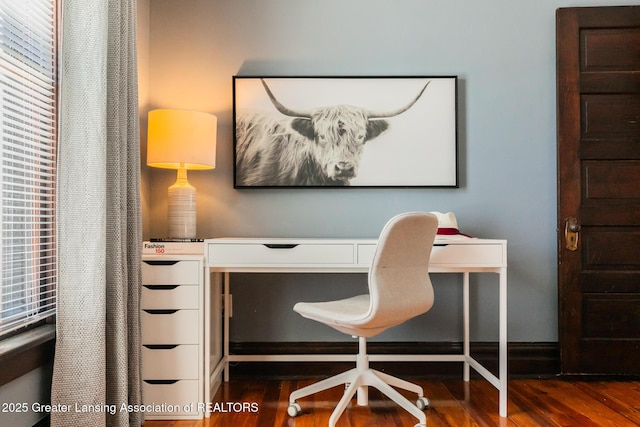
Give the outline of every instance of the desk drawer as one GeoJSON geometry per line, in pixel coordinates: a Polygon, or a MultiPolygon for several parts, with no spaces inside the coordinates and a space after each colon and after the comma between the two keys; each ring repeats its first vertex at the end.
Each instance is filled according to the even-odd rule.
{"type": "Polygon", "coordinates": [[[184,379],[198,379],[198,345],[144,345],[142,349],[142,379],[161,380],[184,379]]]}
{"type": "Polygon", "coordinates": [[[189,285],[150,285],[146,284],[142,286],[141,299],[141,309],[199,309],[199,286],[189,285]]]}
{"type": "MultiPolygon", "coordinates": [[[[503,245],[498,243],[489,243],[475,244],[457,242],[453,243],[436,243],[432,249],[430,261],[430,266],[434,267],[441,266],[450,266],[461,265],[475,267],[497,267],[506,265],[505,255],[503,251],[503,245]]],[[[370,265],[374,256],[376,248],[376,244],[358,244],[357,249],[357,264],[362,265],[370,265]]]]}
{"type": "Polygon", "coordinates": [[[200,327],[199,310],[147,310],[141,310],[142,344],[198,344],[200,327]]]}
{"type": "Polygon", "coordinates": [[[200,270],[198,261],[182,260],[172,260],[143,260],[142,265],[142,284],[169,284],[192,285],[197,285],[202,274],[200,270]]]}
{"type": "Polygon", "coordinates": [[[218,265],[267,265],[271,266],[284,265],[296,265],[345,264],[354,264],[354,250],[352,244],[292,244],[280,243],[272,245],[250,243],[224,244],[218,245],[214,243],[208,245],[209,264],[218,265]]]}
{"type": "Polygon", "coordinates": [[[453,266],[459,264],[476,267],[498,267],[506,265],[506,260],[503,251],[503,245],[499,244],[471,244],[454,243],[450,244],[438,244],[433,247],[429,264],[435,266],[440,265],[453,266]]]}

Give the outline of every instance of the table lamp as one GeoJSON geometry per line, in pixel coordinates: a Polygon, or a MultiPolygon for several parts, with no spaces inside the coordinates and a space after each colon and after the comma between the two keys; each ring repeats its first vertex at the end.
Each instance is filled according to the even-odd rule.
{"type": "Polygon", "coordinates": [[[177,170],[177,181],[168,188],[168,226],[170,239],[196,239],[196,189],[187,181],[187,170],[206,170],[215,168],[215,156],[217,116],[195,111],[168,109],[150,110],[148,117],[147,165],[153,167],[177,170]]]}

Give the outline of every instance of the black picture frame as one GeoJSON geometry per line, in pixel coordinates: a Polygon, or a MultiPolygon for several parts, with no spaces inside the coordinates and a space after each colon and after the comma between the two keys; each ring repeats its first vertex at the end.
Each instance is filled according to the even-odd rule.
{"type": "Polygon", "coordinates": [[[381,77],[365,76],[335,77],[233,76],[234,175],[234,188],[260,188],[403,187],[458,187],[457,88],[457,76],[433,76],[381,77]]]}

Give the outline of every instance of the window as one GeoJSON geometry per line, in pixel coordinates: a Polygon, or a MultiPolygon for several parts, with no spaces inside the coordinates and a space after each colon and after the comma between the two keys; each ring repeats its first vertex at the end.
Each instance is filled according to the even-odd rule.
{"type": "Polygon", "coordinates": [[[55,314],[56,306],[56,250],[55,227],[56,158],[57,26],[57,0],[0,0],[0,214],[0,258],[2,262],[0,292],[0,337],[24,326],[37,322],[55,314]]]}

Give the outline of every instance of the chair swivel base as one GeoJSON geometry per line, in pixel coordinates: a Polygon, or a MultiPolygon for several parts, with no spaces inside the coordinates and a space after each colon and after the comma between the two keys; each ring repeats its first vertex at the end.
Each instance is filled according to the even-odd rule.
{"type": "Polygon", "coordinates": [[[422,410],[428,408],[429,400],[423,396],[423,391],[420,386],[372,369],[356,367],[350,370],[302,388],[291,393],[287,411],[290,416],[295,417],[301,413],[301,407],[296,400],[342,384],[348,384],[345,392],[330,417],[328,427],[335,427],[337,421],[344,411],[353,397],[359,389],[358,398],[358,404],[363,406],[368,404],[367,399],[366,387],[371,386],[377,389],[419,420],[415,427],[426,427],[426,416],[422,410]],[[415,404],[412,403],[391,386],[418,393],[418,398],[415,404]]]}

